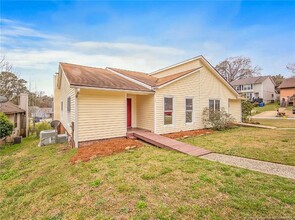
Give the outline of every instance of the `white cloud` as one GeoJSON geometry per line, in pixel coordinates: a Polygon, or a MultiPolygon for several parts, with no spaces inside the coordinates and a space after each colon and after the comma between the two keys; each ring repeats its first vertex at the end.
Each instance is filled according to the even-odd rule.
{"type": "Polygon", "coordinates": [[[11,20],[1,19],[1,29],[3,30],[1,34],[1,51],[9,62],[13,64],[15,70],[23,75],[21,76],[34,84],[34,81],[38,82],[37,88],[44,90],[47,93],[52,94],[52,84],[47,82],[52,82],[52,76],[57,70],[58,66],[58,62],[66,62],[92,66],[104,67],[109,66],[141,71],[151,72],[164,66],[169,65],[179,58],[185,55],[185,51],[171,47],[164,47],[135,43],[80,41],[62,36],[45,34],[32,28],[11,20]]]}

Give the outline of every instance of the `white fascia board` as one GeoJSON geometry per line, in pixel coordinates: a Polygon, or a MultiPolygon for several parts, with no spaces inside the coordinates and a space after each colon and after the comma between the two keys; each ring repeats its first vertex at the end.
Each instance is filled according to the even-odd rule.
{"type": "Polygon", "coordinates": [[[217,71],[208,61],[201,56],[200,55],[200,59],[205,63],[208,68],[212,70],[215,74],[232,92],[238,96],[239,96],[238,92],[230,85],[230,83],[225,80],[217,71]]]}
{"type": "Polygon", "coordinates": [[[144,87],[150,89],[152,89],[152,87],[144,83],[134,79],[125,75],[121,73],[111,69],[107,67],[106,69],[109,71],[110,71],[119,76],[128,80],[144,87]]]}
{"type": "Polygon", "coordinates": [[[97,90],[104,91],[111,91],[126,92],[134,94],[153,94],[156,92],[150,91],[152,92],[146,91],[141,91],[131,90],[117,89],[103,88],[91,87],[83,86],[79,86],[71,85],[70,88],[74,88],[87,89],[97,90]]]}
{"type": "Polygon", "coordinates": [[[166,83],[160,86],[156,87],[153,88],[157,89],[160,89],[168,85],[173,83],[186,77],[198,72],[199,71],[201,70],[199,69],[196,70],[191,72],[185,75],[173,80],[166,83]]]}
{"type": "MultiPolygon", "coordinates": [[[[62,75],[59,77],[62,77],[63,74],[68,84],[70,85],[69,81],[63,69],[61,64],[59,64],[62,71],[62,75]]],[[[62,78],[60,78],[60,79],[61,79],[62,78]]],[[[61,82],[60,81],[60,83],[61,83],[61,82]]]]}
{"type": "Polygon", "coordinates": [[[199,56],[192,58],[181,62],[167,67],[157,70],[149,74],[152,75],[153,75],[166,70],[173,68],[177,66],[184,65],[182,64],[188,63],[195,60],[197,60],[202,56],[199,56]]]}

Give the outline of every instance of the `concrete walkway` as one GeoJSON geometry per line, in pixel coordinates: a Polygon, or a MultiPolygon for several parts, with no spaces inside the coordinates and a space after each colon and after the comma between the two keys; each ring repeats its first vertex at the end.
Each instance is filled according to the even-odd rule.
{"type": "Polygon", "coordinates": [[[246,127],[253,127],[267,129],[275,129],[278,127],[268,126],[256,124],[253,124],[240,122],[238,123],[236,123],[234,124],[246,127]]]}
{"type": "Polygon", "coordinates": [[[200,157],[206,159],[213,161],[216,161],[221,163],[238,167],[256,171],[269,174],[275,175],[287,178],[294,179],[295,181],[295,166],[284,165],[280,164],[262,161],[240,157],[221,154],[216,153],[211,153],[200,157]]]}

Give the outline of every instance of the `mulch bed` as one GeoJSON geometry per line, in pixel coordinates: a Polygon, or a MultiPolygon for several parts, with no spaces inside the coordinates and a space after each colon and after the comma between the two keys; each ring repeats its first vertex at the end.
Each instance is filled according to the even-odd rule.
{"type": "Polygon", "coordinates": [[[213,130],[205,129],[199,129],[199,130],[183,131],[173,133],[165,134],[162,136],[168,137],[174,139],[184,138],[186,137],[197,136],[206,134],[210,134],[214,132],[213,130]]]}
{"type": "Polygon", "coordinates": [[[83,146],[79,148],[77,154],[71,158],[70,162],[73,164],[79,161],[81,161],[85,162],[98,156],[103,156],[112,155],[112,154],[121,152],[139,147],[143,145],[143,143],[139,142],[140,141],[124,138],[116,138],[114,139],[102,140],[83,144],[83,146]]]}

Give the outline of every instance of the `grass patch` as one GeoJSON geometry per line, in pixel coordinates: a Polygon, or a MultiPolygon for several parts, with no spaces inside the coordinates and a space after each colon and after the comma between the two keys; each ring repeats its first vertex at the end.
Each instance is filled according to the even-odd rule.
{"type": "Polygon", "coordinates": [[[289,119],[253,119],[253,121],[258,122],[262,125],[272,126],[280,128],[295,128],[295,120],[289,119]]]}
{"type": "Polygon", "coordinates": [[[93,187],[97,187],[101,185],[102,183],[102,181],[100,180],[94,180],[93,183],[92,181],[90,185],[93,187]]]}
{"type": "MultiPolygon", "coordinates": [[[[0,219],[115,219],[119,218],[124,219],[221,219],[264,218],[268,216],[275,218],[287,218],[295,215],[295,186],[294,181],[279,177],[259,173],[224,165],[179,153],[148,146],[136,149],[131,152],[120,153],[110,156],[97,158],[85,163],[78,163],[72,166],[69,160],[78,151],[74,149],[65,150],[65,145],[54,145],[43,147],[37,147],[38,140],[28,138],[20,146],[10,146],[1,150],[0,163],[1,170],[0,189],[0,219]]],[[[286,136],[281,140],[288,140],[287,144],[292,141],[286,136]]]]}
{"type": "Polygon", "coordinates": [[[252,115],[254,115],[267,111],[275,111],[280,107],[279,103],[275,102],[276,103],[271,103],[267,104],[262,107],[260,107],[258,106],[253,108],[252,113],[253,111],[252,115]]]}
{"type": "Polygon", "coordinates": [[[213,134],[188,138],[182,141],[187,143],[211,150],[211,151],[225,154],[238,156],[279,163],[290,165],[295,165],[295,130],[275,130],[255,128],[238,127],[233,129],[213,133],[213,134]]]}

